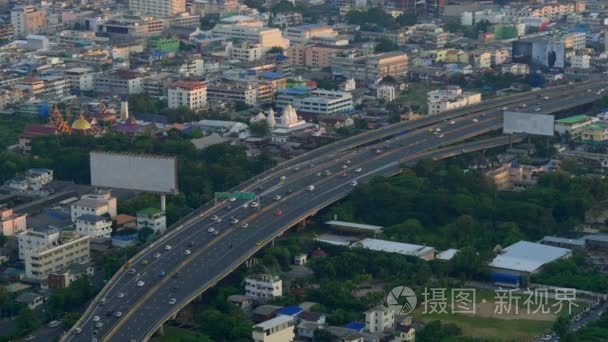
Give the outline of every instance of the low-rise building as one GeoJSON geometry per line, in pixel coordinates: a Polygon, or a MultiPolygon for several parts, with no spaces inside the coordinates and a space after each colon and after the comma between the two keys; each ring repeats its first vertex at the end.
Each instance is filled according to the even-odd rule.
{"type": "Polygon", "coordinates": [[[337,55],[332,58],[331,67],[333,75],[340,76],[347,78],[352,78],[363,83],[372,84],[388,76],[396,78],[401,78],[406,75],[408,68],[408,55],[402,52],[391,52],[367,55],[357,50],[346,52],[337,55]]]}
{"type": "Polygon", "coordinates": [[[289,342],[293,341],[295,337],[294,328],[294,321],[292,317],[283,315],[281,315],[253,326],[252,336],[253,342],[289,342]]]}
{"type": "Polygon", "coordinates": [[[583,142],[592,143],[602,143],[608,140],[608,123],[600,122],[585,126],[582,131],[581,138],[583,142]]]}
{"type": "Polygon", "coordinates": [[[371,333],[376,334],[381,334],[388,330],[393,328],[395,323],[395,319],[394,312],[389,308],[381,305],[368,310],[365,313],[365,330],[371,333]]]}
{"type": "Polygon", "coordinates": [[[168,107],[170,108],[187,107],[193,110],[197,110],[207,106],[207,86],[205,82],[191,81],[179,81],[168,89],[168,107]]]}
{"type": "Polygon", "coordinates": [[[111,195],[110,191],[100,191],[96,194],[90,194],[84,195],[77,201],[71,204],[71,219],[74,223],[78,217],[86,214],[100,216],[106,214],[113,218],[117,213],[117,199],[111,195]]]}
{"type": "Polygon", "coordinates": [[[280,13],[276,13],[273,18],[273,24],[277,26],[284,27],[299,25],[303,23],[303,17],[301,13],[297,12],[282,12],[280,13]]]}
{"type": "Polygon", "coordinates": [[[501,73],[503,74],[510,73],[516,76],[522,76],[529,75],[530,73],[530,67],[528,64],[520,63],[512,63],[510,64],[506,64],[501,66],[501,73]]]}
{"type": "Polygon", "coordinates": [[[33,190],[39,190],[45,185],[53,181],[53,170],[49,169],[39,168],[33,168],[28,170],[27,170],[25,174],[25,179],[29,182],[29,187],[33,190]]]}
{"type": "Polygon", "coordinates": [[[119,70],[97,74],[95,78],[95,90],[99,92],[115,94],[128,96],[128,95],[144,93],[144,82],[145,76],[134,71],[124,70],[119,70]]]}
{"type": "Polygon", "coordinates": [[[160,210],[155,208],[148,208],[137,212],[137,230],[141,229],[145,227],[151,228],[155,233],[160,234],[164,233],[166,229],[166,214],[160,210]]]}
{"type": "Polygon", "coordinates": [[[54,229],[48,229],[50,230],[41,231],[31,230],[25,231],[17,235],[19,255],[19,259],[25,260],[25,256],[26,252],[38,249],[43,249],[58,243],[60,235],[59,231],[54,229]]]}
{"type": "Polygon", "coordinates": [[[477,93],[463,92],[461,87],[455,86],[448,86],[447,90],[438,90],[432,91],[427,94],[428,114],[435,114],[479,103],[481,102],[481,93],[477,93]]]}
{"type": "Polygon", "coordinates": [[[41,295],[37,293],[31,292],[25,292],[17,296],[16,301],[25,305],[31,310],[35,310],[38,307],[44,303],[44,297],[41,295]]]}
{"type": "Polygon", "coordinates": [[[76,91],[92,91],[95,87],[95,73],[93,69],[87,68],[78,67],[65,70],[64,73],[65,77],[68,79],[71,90],[76,91]]]}
{"type": "Polygon", "coordinates": [[[395,87],[388,85],[384,85],[377,88],[377,98],[388,102],[391,102],[395,100],[397,96],[397,92],[395,88],[395,87]]]}
{"type": "Polygon", "coordinates": [[[575,55],[570,58],[570,63],[572,68],[579,69],[589,69],[590,67],[591,56],[587,55],[575,55]]]}
{"type": "Polygon", "coordinates": [[[94,276],[94,266],[89,263],[84,263],[80,264],[76,263],[78,264],[73,264],[62,270],[55,272],[50,273],[48,276],[47,281],[49,288],[54,289],[60,289],[69,287],[73,281],[86,276],[90,277],[94,276]]]}
{"type": "Polygon", "coordinates": [[[583,133],[584,128],[598,121],[598,118],[584,115],[577,115],[574,116],[556,120],[555,123],[555,131],[562,135],[567,135],[573,138],[579,137],[583,133]]]}
{"type": "Polygon", "coordinates": [[[0,221],[1,233],[5,236],[14,236],[26,230],[26,214],[18,214],[14,213],[13,209],[4,208],[0,208],[0,221]]]}
{"type": "Polygon", "coordinates": [[[411,244],[404,243],[370,238],[367,238],[351,244],[351,247],[356,248],[363,248],[375,251],[390,253],[396,253],[411,256],[415,256],[427,260],[433,260],[435,256],[435,249],[434,247],[411,244]]]}
{"type": "Polygon", "coordinates": [[[107,215],[101,216],[88,214],[84,214],[77,217],[75,221],[76,223],[76,230],[79,234],[89,236],[93,238],[110,238],[112,231],[112,222],[111,218],[107,215]]]}
{"type": "Polygon", "coordinates": [[[278,276],[274,276],[266,274],[257,275],[245,278],[245,287],[246,295],[260,299],[270,299],[282,296],[282,280],[278,276]]]}
{"type": "Polygon", "coordinates": [[[90,255],[89,236],[84,236],[70,232],[61,232],[58,241],[54,244],[45,248],[38,248],[25,251],[25,257],[24,261],[26,278],[31,279],[42,280],[46,279],[49,273],[58,271],[74,263],[81,263],[89,261],[90,255]]]}
{"type": "Polygon", "coordinates": [[[265,57],[265,50],[261,44],[255,44],[244,42],[240,44],[230,44],[227,48],[228,54],[230,58],[235,59],[246,62],[251,62],[259,60],[265,57]]]}
{"type": "Polygon", "coordinates": [[[487,172],[485,176],[492,180],[498,190],[510,190],[516,187],[526,187],[535,185],[537,183],[538,179],[545,171],[542,167],[537,167],[528,165],[512,164],[506,164],[496,169],[487,172]]]}

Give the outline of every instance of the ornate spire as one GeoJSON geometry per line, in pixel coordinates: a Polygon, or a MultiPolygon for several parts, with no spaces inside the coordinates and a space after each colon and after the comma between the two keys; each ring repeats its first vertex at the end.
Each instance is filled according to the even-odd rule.
{"type": "Polygon", "coordinates": [[[267,120],[268,124],[271,129],[275,127],[276,123],[275,117],[274,115],[274,111],[271,107],[268,112],[267,120]]]}

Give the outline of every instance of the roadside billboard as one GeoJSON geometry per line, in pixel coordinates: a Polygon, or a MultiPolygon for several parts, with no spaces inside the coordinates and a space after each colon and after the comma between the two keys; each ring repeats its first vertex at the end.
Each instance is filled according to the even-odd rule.
{"type": "Polygon", "coordinates": [[[90,152],[91,185],[98,187],[109,187],[168,194],[176,194],[178,191],[177,180],[177,160],[173,157],[146,155],[100,152],[90,152]]]}
{"type": "Polygon", "coordinates": [[[503,134],[524,133],[537,135],[554,136],[554,116],[550,115],[519,112],[508,111],[504,111],[503,116],[504,117],[503,130],[503,134]]]}

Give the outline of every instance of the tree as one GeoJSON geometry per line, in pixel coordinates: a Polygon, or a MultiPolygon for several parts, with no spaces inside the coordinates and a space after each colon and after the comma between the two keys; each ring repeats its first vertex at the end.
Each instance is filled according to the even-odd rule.
{"type": "Polygon", "coordinates": [[[134,94],[128,96],[129,105],[131,113],[140,113],[159,114],[162,107],[163,107],[162,103],[154,98],[147,94],[134,94]]]}
{"type": "Polygon", "coordinates": [[[36,314],[29,308],[25,307],[20,310],[16,321],[17,327],[17,331],[19,335],[23,335],[27,334],[41,326],[41,323],[36,314]]]}
{"type": "Polygon", "coordinates": [[[248,126],[251,132],[251,134],[257,137],[267,137],[270,132],[270,128],[267,121],[265,120],[260,120],[262,121],[252,123],[248,126]]]}
{"type": "Polygon", "coordinates": [[[268,52],[270,54],[283,54],[284,50],[283,48],[279,46],[274,46],[276,47],[272,47],[268,52]]]}
{"type": "Polygon", "coordinates": [[[417,24],[417,18],[416,14],[412,13],[403,13],[396,18],[396,21],[399,25],[404,26],[412,26],[416,24],[417,24]]]}
{"type": "Polygon", "coordinates": [[[2,233],[0,231],[0,247],[4,246],[4,244],[5,244],[7,240],[6,236],[2,233]]]}
{"type": "Polygon", "coordinates": [[[568,317],[564,316],[559,316],[555,322],[554,321],[553,328],[554,332],[562,339],[564,339],[568,333],[569,331],[570,325],[568,317]]]}
{"type": "Polygon", "coordinates": [[[436,320],[429,323],[424,327],[424,329],[416,334],[416,341],[421,342],[426,342],[445,341],[459,336],[462,334],[462,330],[456,325],[452,323],[445,324],[440,321],[436,320]]]}
{"type": "Polygon", "coordinates": [[[236,101],[235,104],[235,109],[238,113],[238,111],[243,111],[248,109],[252,107],[251,106],[242,101],[236,101]]]}
{"type": "Polygon", "coordinates": [[[193,110],[186,106],[182,106],[172,109],[168,109],[163,112],[168,118],[169,123],[179,123],[190,122],[195,121],[200,119],[201,115],[193,110]]]}
{"type": "Polygon", "coordinates": [[[263,0],[244,0],[244,4],[248,7],[252,8],[257,9],[261,12],[265,12],[266,10],[265,5],[265,1],[263,0]]]}
{"type": "Polygon", "coordinates": [[[149,227],[144,227],[138,231],[138,240],[142,241],[140,242],[145,242],[149,240],[154,233],[154,230],[149,227]]]}
{"type": "Polygon", "coordinates": [[[313,341],[316,342],[330,342],[334,341],[334,339],[333,335],[329,332],[325,330],[321,329],[318,329],[314,331],[314,336],[313,341]]]}
{"type": "Polygon", "coordinates": [[[394,43],[391,39],[385,36],[377,40],[377,43],[374,50],[377,53],[394,51],[399,49],[398,45],[394,43]]]}
{"type": "Polygon", "coordinates": [[[273,6],[272,5],[271,11],[273,14],[285,12],[293,12],[295,9],[294,5],[290,2],[285,0],[282,0],[273,6]]]}

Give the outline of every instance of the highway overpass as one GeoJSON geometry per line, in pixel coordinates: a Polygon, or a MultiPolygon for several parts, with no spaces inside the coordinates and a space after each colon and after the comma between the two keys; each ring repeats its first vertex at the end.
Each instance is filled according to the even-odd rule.
{"type": "Polygon", "coordinates": [[[420,120],[400,123],[365,133],[325,146],[282,164],[244,183],[234,190],[255,192],[260,198],[260,206],[253,209],[250,202],[240,200],[222,202],[215,206],[208,204],[177,223],[171,231],[130,260],[128,268],[135,268],[135,274],[120,270],[93,301],[79,322],[63,338],[67,341],[145,341],[168,320],[195,298],[222,279],[266,244],[294,225],[350,193],[354,183],[364,183],[377,176],[387,176],[400,172],[400,164],[426,157],[439,159],[509,143],[507,137],[501,137],[461,143],[467,140],[502,128],[502,109],[526,105],[526,109],[541,106],[544,114],[571,108],[597,100],[596,90],[606,86],[605,81],[595,81],[491,100],[478,106],[427,117],[420,120]],[[215,214],[223,220],[217,223],[209,218],[215,214]],[[207,232],[212,227],[218,232],[218,236],[207,232]],[[313,191],[306,190],[309,185],[315,186],[313,191]],[[116,317],[116,312],[121,312],[122,316],[116,317]],[[239,220],[234,225],[230,220],[239,220]]]}

